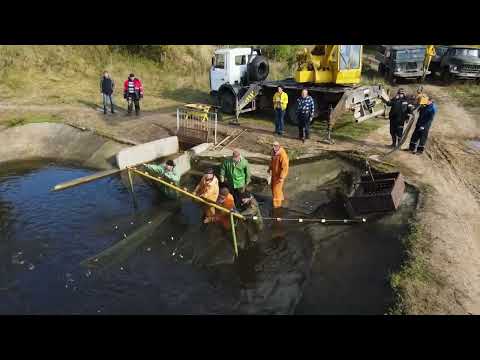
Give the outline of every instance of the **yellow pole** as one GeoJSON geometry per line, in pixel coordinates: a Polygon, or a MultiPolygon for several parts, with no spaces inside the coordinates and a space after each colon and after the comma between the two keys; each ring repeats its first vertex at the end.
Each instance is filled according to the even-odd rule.
{"type": "Polygon", "coordinates": [[[230,220],[232,232],[233,243],[235,252],[235,254],[238,258],[238,249],[236,237],[235,225],[234,220],[233,213],[231,213],[230,216],[230,220]]]}
{"type": "Polygon", "coordinates": [[[168,187],[189,197],[197,201],[207,205],[215,208],[225,213],[229,213],[233,216],[243,220],[245,220],[244,216],[238,213],[232,212],[229,210],[214,203],[206,201],[206,200],[180,188],[165,181],[161,179],[152,176],[146,173],[144,173],[134,168],[127,168],[133,172],[150,179],[158,182],[168,187]]]}

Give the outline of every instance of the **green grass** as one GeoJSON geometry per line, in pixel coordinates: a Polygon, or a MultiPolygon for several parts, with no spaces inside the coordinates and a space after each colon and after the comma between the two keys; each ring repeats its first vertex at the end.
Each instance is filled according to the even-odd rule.
{"type": "Polygon", "coordinates": [[[16,116],[9,118],[5,119],[4,121],[8,127],[12,127],[24,125],[34,123],[55,122],[59,122],[63,120],[60,116],[53,114],[39,115],[41,114],[25,114],[21,116],[16,116]]]}
{"type": "MultiPolygon", "coordinates": [[[[443,290],[446,286],[446,281],[433,271],[429,263],[428,259],[431,254],[431,239],[428,235],[427,231],[419,224],[411,221],[409,225],[409,234],[403,241],[405,249],[405,259],[403,264],[399,271],[390,275],[390,284],[395,296],[395,302],[388,312],[393,315],[414,314],[428,314],[438,312],[440,307],[437,297],[439,292],[443,290]]],[[[424,197],[431,192],[431,188],[427,186],[423,186],[421,190],[424,197]]]]}
{"type": "MultiPolygon", "coordinates": [[[[370,133],[385,125],[385,122],[383,118],[375,118],[369,119],[360,123],[355,123],[352,112],[348,112],[341,115],[333,128],[332,137],[344,140],[359,140],[365,138],[370,133]]],[[[316,132],[321,132],[326,134],[327,130],[326,121],[315,121],[311,129],[316,132]]]]}
{"type": "Polygon", "coordinates": [[[466,108],[480,108],[480,85],[473,83],[468,83],[466,84],[453,84],[447,87],[446,88],[448,92],[466,108]]]}

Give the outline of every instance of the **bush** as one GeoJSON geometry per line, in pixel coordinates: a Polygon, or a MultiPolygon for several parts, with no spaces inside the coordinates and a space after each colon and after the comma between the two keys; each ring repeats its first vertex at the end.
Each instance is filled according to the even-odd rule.
{"type": "Polygon", "coordinates": [[[166,45],[112,45],[111,47],[113,51],[116,51],[121,53],[125,53],[131,55],[140,56],[156,62],[162,62],[165,58],[167,52],[168,46],[166,45]]]}
{"type": "Polygon", "coordinates": [[[273,61],[283,62],[287,64],[289,68],[292,67],[296,60],[296,53],[302,49],[302,45],[265,45],[262,49],[266,57],[273,61]]]}

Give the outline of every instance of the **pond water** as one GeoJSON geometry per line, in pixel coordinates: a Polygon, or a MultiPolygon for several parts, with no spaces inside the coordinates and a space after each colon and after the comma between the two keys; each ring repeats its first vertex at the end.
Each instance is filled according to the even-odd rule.
{"type": "MultiPolygon", "coordinates": [[[[178,314],[228,313],[235,299],[237,290],[233,281],[231,287],[219,287],[212,283],[209,273],[185,263],[179,254],[172,255],[176,241],[184,226],[174,218],[161,227],[151,239],[144,243],[125,261],[104,271],[95,271],[79,264],[84,260],[93,256],[128,236],[155,216],[162,208],[156,192],[146,185],[136,184],[135,189],[139,208],[134,210],[130,194],[119,177],[108,178],[60,192],[49,192],[56,184],[96,172],[95,171],[43,162],[23,162],[3,166],[0,175],[0,299],[0,314],[178,314]]],[[[190,203],[184,201],[184,214],[190,214],[192,223],[198,222],[199,216],[198,210],[190,203]]]]}
{"type": "MultiPolygon", "coordinates": [[[[134,208],[131,196],[121,176],[110,177],[60,192],[50,192],[56,184],[91,174],[96,171],[43,161],[31,161],[2,165],[0,175],[0,314],[232,314],[241,313],[264,314],[285,313],[308,314],[383,314],[393,300],[387,276],[400,267],[403,254],[402,238],[408,233],[408,222],[415,212],[416,191],[409,187],[399,211],[370,218],[364,226],[326,226],[319,224],[267,221],[258,246],[241,252],[239,261],[232,266],[227,262],[213,268],[191,263],[192,254],[208,242],[208,232],[200,226],[201,208],[183,197],[175,208],[161,201],[153,188],[142,182],[136,182],[135,187],[138,208],[134,208]],[[137,246],[104,256],[104,250],[120,245],[126,239],[137,246]],[[156,220],[167,214],[166,220],[155,228],[156,220]],[[91,264],[98,260],[98,266],[85,266],[87,258],[91,264]]],[[[347,218],[341,201],[330,199],[344,185],[342,171],[352,171],[355,167],[343,161],[328,159],[310,164],[293,165],[286,192],[291,210],[278,215],[286,218],[306,217],[347,218]]],[[[270,189],[258,185],[255,189],[264,216],[272,216],[270,189]]],[[[182,185],[192,189],[198,177],[187,175],[182,178],[182,185]]],[[[224,244],[223,259],[233,256],[228,236],[224,244]]]]}

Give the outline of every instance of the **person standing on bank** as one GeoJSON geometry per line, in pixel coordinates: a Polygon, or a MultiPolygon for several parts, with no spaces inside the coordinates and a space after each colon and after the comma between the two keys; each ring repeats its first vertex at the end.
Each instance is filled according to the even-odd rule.
{"type": "Polygon", "coordinates": [[[273,97],[273,102],[275,114],[275,133],[282,136],[284,131],[284,118],[286,110],[288,103],[288,96],[286,92],[283,92],[283,88],[280,86],[278,86],[277,91],[273,97]]]}
{"type": "Polygon", "coordinates": [[[403,131],[405,122],[408,117],[408,114],[410,110],[407,99],[406,98],[404,89],[399,89],[396,95],[393,99],[387,101],[383,100],[390,109],[389,113],[390,127],[390,133],[392,140],[391,148],[395,148],[400,145],[400,141],[403,135],[403,131]]]}
{"type": "Polygon", "coordinates": [[[226,182],[227,185],[232,193],[236,203],[239,204],[240,202],[240,194],[244,192],[251,179],[250,170],[250,166],[247,160],[242,156],[238,150],[233,150],[232,158],[226,158],[223,162],[220,169],[220,182],[222,183],[226,182]]]}
{"type": "Polygon", "coordinates": [[[142,99],[144,95],[144,91],[143,86],[140,80],[132,73],[131,73],[128,78],[124,83],[124,97],[127,101],[128,107],[128,115],[132,114],[133,106],[135,104],[135,110],[137,117],[140,113],[140,99],[142,99]]]}
{"type": "Polygon", "coordinates": [[[110,77],[110,74],[106,71],[105,71],[100,81],[100,90],[102,95],[103,101],[104,114],[107,114],[107,103],[110,103],[111,111],[112,115],[113,114],[115,113],[114,109],[113,94],[115,88],[115,84],[114,80],[110,77]]]}
{"type": "Polygon", "coordinates": [[[423,154],[428,137],[430,128],[437,110],[436,106],[432,98],[425,97],[419,101],[420,105],[419,114],[415,129],[411,137],[409,149],[412,153],[419,155],[423,154]]]}
{"type": "Polygon", "coordinates": [[[314,102],[312,97],[308,95],[308,90],[303,88],[301,96],[297,100],[297,108],[296,113],[298,122],[299,134],[299,139],[305,142],[305,139],[309,139],[309,126],[313,119],[314,111],[314,102]]]}

